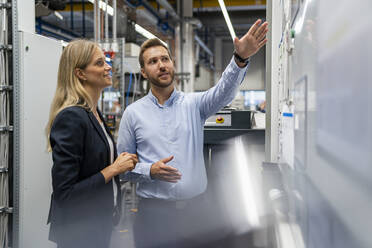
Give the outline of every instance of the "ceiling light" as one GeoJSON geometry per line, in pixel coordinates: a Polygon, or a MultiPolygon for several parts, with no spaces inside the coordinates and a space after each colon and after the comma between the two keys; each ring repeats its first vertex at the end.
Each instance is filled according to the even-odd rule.
{"type": "Polygon", "coordinates": [[[61,40],[61,43],[63,48],[67,46],[69,43],[63,40],[61,40]]]}
{"type": "Polygon", "coordinates": [[[168,47],[168,45],[163,41],[154,35],[150,32],[145,29],[144,28],[137,24],[135,24],[135,31],[147,38],[149,39],[156,38],[160,40],[164,45],[168,47]]]}
{"type": "Polygon", "coordinates": [[[220,6],[223,13],[223,15],[227,24],[230,34],[232,38],[233,41],[236,36],[232,25],[228,14],[227,11],[225,4],[223,0],[218,0],[220,6]]]}
{"type": "Polygon", "coordinates": [[[63,17],[59,12],[55,11],[54,10],[54,15],[61,20],[65,19],[63,17]]]}

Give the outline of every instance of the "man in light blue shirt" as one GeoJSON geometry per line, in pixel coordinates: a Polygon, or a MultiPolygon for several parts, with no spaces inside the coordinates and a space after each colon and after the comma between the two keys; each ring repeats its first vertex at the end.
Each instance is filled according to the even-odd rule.
{"type": "MultiPolygon", "coordinates": [[[[177,221],[179,214],[171,215],[168,210],[166,216],[161,216],[164,209],[169,208],[181,209],[180,202],[191,199],[195,199],[205,191],[207,186],[207,180],[203,154],[203,126],[207,118],[215,113],[233,100],[244,77],[249,63],[248,59],[257,52],[266,43],[267,23],[262,24],[259,19],[241,39],[235,38],[234,43],[235,50],[233,58],[225,70],[217,85],[205,92],[185,94],[176,90],[174,84],[174,64],[169,51],[158,39],[147,40],[141,47],[139,58],[142,76],[147,79],[151,86],[151,91],[146,96],[127,107],[121,120],[118,141],[118,153],[126,152],[137,153],[139,161],[135,169],[125,175],[127,179],[137,182],[137,194],[140,198],[139,211],[136,222],[135,233],[136,247],[175,247],[175,242],[168,240],[166,236],[178,236],[174,231],[178,225],[171,224],[177,221]],[[164,218],[171,219],[172,223],[168,221],[164,222],[164,218]],[[151,244],[144,242],[144,240],[151,240],[151,244]],[[147,227],[151,222],[151,228],[147,227]],[[153,218],[150,222],[149,218],[153,218]]],[[[176,247],[181,247],[179,242],[176,247]]]]}

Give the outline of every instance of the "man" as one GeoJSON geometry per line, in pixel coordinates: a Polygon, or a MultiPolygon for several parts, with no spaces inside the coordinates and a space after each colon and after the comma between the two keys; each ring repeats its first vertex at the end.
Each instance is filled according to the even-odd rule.
{"type": "Polygon", "coordinates": [[[149,94],[127,107],[121,121],[118,140],[118,152],[137,153],[139,160],[135,169],[125,175],[127,179],[138,182],[137,187],[137,194],[140,198],[138,214],[134,226],[136,247],[194,247],[201,244],[199,240],[193,240],[190,230],[196,222],[202,222],[196,208],[203,205],[203,194],[207,186],[207,180],[203,154],[203,125],[207,118],[215,113],[233,100],[244,77],[249,63],[248,59],[267,43],[266,34],[268,30],[266,22],[261,25],[261,20],[257,20],[247,33],[240,39],[234,38],[234,55],[230,63],[225,70],[217,85],[205,92],[185,94],[176,90],[174,84],[174,63],[167,47],[156,39],[147,40],[141,47],[139,58],[142,76],[149,81],[151,88],[149,94]]]}

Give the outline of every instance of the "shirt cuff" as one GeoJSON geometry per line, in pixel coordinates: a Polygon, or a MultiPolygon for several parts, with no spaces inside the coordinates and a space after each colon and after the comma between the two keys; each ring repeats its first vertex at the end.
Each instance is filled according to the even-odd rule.
{"type": "Polygon", "coordinates": [[[140,162],[142,163],[137,163],[135,167],[132,171],[132,172],[137,173],[142,175],[142,178],[147,179],[145,180],[153,181],[153,180],[150,175],[150,171],[152,164],[153,163],[144,163],[140,162]]]}
{"type": "Polygon", "coordinates": [[[234,56],[233,56],[230,62],[230,63],[232,66],[233,71],[239,73],[238,76],[237,80],[239,83],[240,84],[242,83],[245,76],[245,75],[250,63],[250,61],[249,60],[246,66],[241,68],[242,67],[239,67],[235,61],[234,56]]]}

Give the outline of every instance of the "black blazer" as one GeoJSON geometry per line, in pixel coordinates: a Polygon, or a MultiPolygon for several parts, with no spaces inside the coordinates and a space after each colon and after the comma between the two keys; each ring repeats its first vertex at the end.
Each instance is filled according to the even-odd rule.
{"type": "MultiPolygon", "coordinates": [[[[52,179],[53,191],[49,216],[48,220],[51,224],[49,238],[62,247],[95,247],[100,248],[108,246],[113,226],[114,203],[112,182],[106,184],[104,177],[100,171],[110,164],[109,144],[102,128],[92,112],[77,106],[64,108],[56,117],[53,123],[50,134],[50,141],[52,149],[53,164],[52,171],[52,179]]],[[[120,186],[119,177],[114,177],[118,188],[118,210],[121,202],[120,186]]],[[[116,148],[114,143],[114,155],[116,159],[116,148]]],[[[106,132],[111,135],[105,123],[106,132]]]]}

